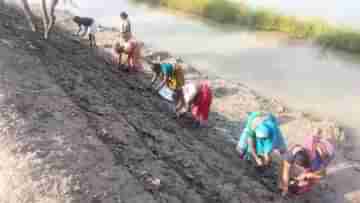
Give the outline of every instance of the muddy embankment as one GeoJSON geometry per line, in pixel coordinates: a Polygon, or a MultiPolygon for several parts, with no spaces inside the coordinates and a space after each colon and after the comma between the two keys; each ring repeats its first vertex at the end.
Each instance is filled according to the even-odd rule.
{"type": "MultiPolygon", "coordinates": [[[[234,139],[239,134],[247,112],[257,110],[271,111],[279,115],[285,135],[291,135],[290,143],[299,141],[306,131],[313,127],[318,126],[341,137],[342,133],[332,121],[324,121],[300,112],[294,112],[276,100],[262,97],[244,85],[215,78],[210,80],[215,96],[210,117],[210,127],[206,129],[191,129],[186,122],[176,121],[171,112],[164,108],[167,104],[148,89],[150,78],[149,73],[129,74],[120,71],[105,62],[102,51],[89,49],[86,41],[78,41],[70,35],[75,29],[69,22],[61,20],[68,16],[58,16],[59,23],[49,41],[43,41],[40,35],[30,32],[21,13],[15,9],[3,6],[0,10],[0,86],[1,104],[0,121],[1,127],[0,146],[0,156],[2,163],[0,170],[0,202],[20,203],[24,202],[82,202],[86,203],[127,202],[182,202],[186,203],[251,202],[321,202],[318,190],[304,197],[290,200],[281,198],[276,190],[276,166],[264,174],[257,174],[252,165],[240,161],[235,151],[234,139]],[[159,183],[156,187],[145,180],[151,176],[159,183]]],[[[97,37],[100,47],[107,47],[118,35],[115,31],[106,31],[98,33],[97,37]]],[[[189,65],[185,67],[187,80],[197,80],[206,77],[189,65]]],[[[322,192],[329,192],[328,188],[321,187],[322,192]]],[[[159,52],[155,54],[167,55],[159,52]]]]}

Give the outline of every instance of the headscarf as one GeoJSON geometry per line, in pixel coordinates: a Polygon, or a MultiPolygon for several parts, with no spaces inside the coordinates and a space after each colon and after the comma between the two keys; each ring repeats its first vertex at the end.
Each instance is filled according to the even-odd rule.
{"type": "Polygon", "coordinates": [[[310,135],[308,136],[307,136],[304,143],[304,147],[307,151],[309,154],[311,160],[315,160],[316,158],[316,146],[318,146],[321,150],[327,154],[327,160],[322,160],[322,162],[324,165],[328,165],[330,161],[334,158],[335,154],[335,148],[333,144],[329,141],[325,139],[323,139],[318,135],[310,135]]]}

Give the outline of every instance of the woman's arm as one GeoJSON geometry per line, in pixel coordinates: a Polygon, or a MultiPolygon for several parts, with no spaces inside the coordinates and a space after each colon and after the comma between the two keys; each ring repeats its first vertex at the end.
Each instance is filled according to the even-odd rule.
{"type": "Polygon", "coordinates": [[[152,76],[151,85],[150,84],[151,88],[153,85],[159,77],[158,74],[159,73],[153,72],[152,76]]]}
{"type": "Polygon", "coordinates": [[[78,33],[77,31],[76,35],[79,35],[82,29],[82,27],[79,23],[78,25],[78,33]]]}
{"type": "Polygon", "coordinates": [[[168,81],[169,77],[165,75],[164,78],[160,83],[157,88],[154,89],[157,91],[159,91],[162,87],[163,89],[163,87],[166,83],[168,81]]]}
{"type": "Polygon", "coordinates": [[[182,95],[178,96],[176,103],[176,112],[179,112],[185,105],[185,100],[183,95],[181,94],[182,95]]]}
{"type": "Polygon", "coordinates": [[[122,56],[124,51],[124,47],[122,46],[121,45],[117,51],[118,57],[118,62],[117,60],[119,66],[120,65],[122,64],[122,56]]]}
{"type": "Polygon", "coordinates": [[[123,47],[123,51],[125,54],[129,54],[132,48],[132,45],[126,45],[124,46],[123,47]]]}
{"type": "Polygon", "coordinates": [[[87,31],[89,28],[89,26],[84,26],[83,24],[84,29],[83,33],[80,35],[83,37],[86,35],[87,31]]]}
{"type": "Polygon", "coordinates": [[[291,165],[288,161],[284,160],[283,160],[281,164],[280,176],[279,185],[283,195],[286,195],[288,192],[289,183],[290,179],[290,171],[291,165]]]}
{"type": "Polygon", "coordinates": [[[179,96],[181,97],[177,99],[176,108],[176,113],[177,117],[181,116],[183,112],[180,111],[185,107],[185,100],[183,96],[179,96]]]}
{"type": "Polygon", "coordinates": [[[263,164],[263,163],[261,159],[257,154],[256,151],[256,144],[254,138],[250,137],[248,139],[248,143],[251,148],[251,154],[256,162],[258,166],[262,166],[263,164]]]}
{"type": "Polygon", "coordinates": [[[184,108],[186,112],[190,111],[190,107],[191,107],[192,100],[187,102],[185,100],[184,103],[184,108]]]}
{"type": "Polygon", "coordinates": [[[195,87],[195,93],[194,91],[192,95],[190,95],[189,99],[190,100],[186,102],[184,101],[186,111],[189,111],[192,104],[197,97],[199,93],[200,88],[198,84],[196,84],[195,87]]]}
{"type": "Polygon", "coordinates": [[[322,168],[314,172],[307,172],[297,177],[296,179],[301,181],[306,180],[312,179],[319,180],[325,176],[326,174],[326,168],[322,168]]]}

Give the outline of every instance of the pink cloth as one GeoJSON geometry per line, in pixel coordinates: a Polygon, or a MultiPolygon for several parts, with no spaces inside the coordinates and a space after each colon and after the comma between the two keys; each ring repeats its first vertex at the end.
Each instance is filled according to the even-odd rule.
{"type": "Polygon", "coordinates": [[[133,38],[126,42],[125,49],[127,51],[128,55],[128,65],[130,69],[130,71],[139,71],[143,70],[143,66],[141,60],[141,43],[140,43],[133,38]]]}
{"type": "Polygon", "coordinates": [[[111,61],[113,65],[118,65],[119,63],[119,55],[113,48],[110,53],[111,55],[111,61]]]}
{"type": "MultiPolygon", "coordinates": [[[[335,149],[333,144],[328,140],[324,139],[320,136],[316,135],[309,135],[305,137],[305,138],[303,146],[309,155],[312,161],[316,161],[316,145],[318,145],[322,150],[327,152],[329,156],[327,160],[321,160],[321,165],[325,166],[326,167],[334,157],[335,153],[335,149]]],[[[300,186],[298,185],[294,187],[292,192],[297,195],[300,195],[310,191],[313,187],[315,185],[319,183],[319,180],[313,179],[311,180],[306,180],[308,181],[304,184],[300,186]]],[[[305,168],[305,172],[312,172],[313,170],[311,167],[306,169],[305,168]]]]}
{"type": "Polygon", "coordinates": [[[293,188],[291,192],[295,195],[301,195],[303,194],[311,191],[314,185],[315,185],[319,182],[317,181],[308,181],[307,184],[300,186],[295,186],[295,188],[293,188]]]}
{"type": "Polygon", "coordinates": [[[321,136],[315,135],[307,135],[304,141],[304,147],[308,152],[310,156],[311,160],[315,159],[316,155],[316,147],[314,147],[318,144],[320,144],[320,147],[326,151],[329,155],[329,157],[333,157],[335,152],[335,150],[334,146],[329,140],[323,139],[322,140],[321,136]]]}

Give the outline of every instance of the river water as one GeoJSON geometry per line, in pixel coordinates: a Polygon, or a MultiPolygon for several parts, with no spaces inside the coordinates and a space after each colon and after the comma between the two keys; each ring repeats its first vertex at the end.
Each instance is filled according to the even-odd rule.
{"type": "MultiPolygon", "coordinates": [[[[78,9],[72,8],[72,11],[80,15],[95,17],[100,23],[109,26],[119,26],[119,12],[125,10],[130,14],[135,35],[149,45],[162,50],[167,50],[180,56],[202,71],[214,76],[220,76],[226,79],[236,80],[249,86],[266,96],[278,98],[296,109],[317,113],[336,120],[360,133],[360,90],[360,60],[348,54],[322,50],[321,48],[310,43],[299,43],[293,42],[289,43],[279,34],[257,33],[242,29],[213,24],[188,16],[175,15],[164,11],[137,5],[131,5],[125,0],[113,0],[99,1],[77,0],[78,9]]],[[[291,8],[275,0],[266,0],[263,5],[273,5],[285,10],[297,9],[300,14],[310,6],[314,6],[314,1],[304,1],[305,5],[291,8]]],[[[348,0],[352,5],[356,8],[360,3],[348,0]]],[[[319,1],[330,5],[336,1],[319,1]]],[[[255,4],[260,1],[249,0],[255,4]]],[[[347,8],[347,4],[339,9],[347,8]]],[[[331,16],[336,18],[336,12],[331,16]]],[[[296,5],[301,3],[292,1],[296,5]]],[[[327,18],[327,14],[322,14],[327,18]]]]}

